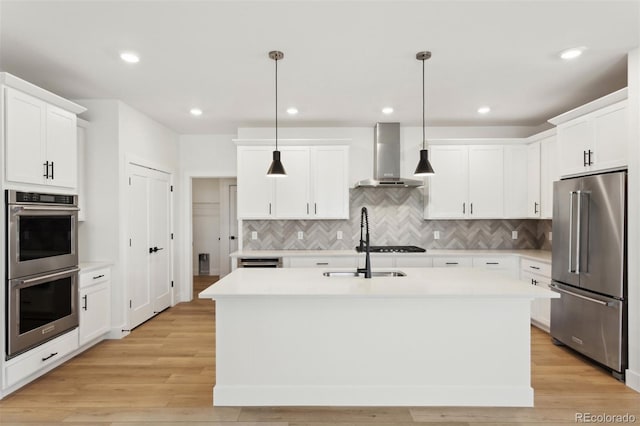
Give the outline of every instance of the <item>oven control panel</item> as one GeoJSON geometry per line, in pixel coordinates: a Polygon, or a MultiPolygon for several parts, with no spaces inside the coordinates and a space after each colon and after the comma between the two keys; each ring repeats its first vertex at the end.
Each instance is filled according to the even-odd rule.
{"type": "Polygon", "coordinates": [[[21,203],[46,204],[71,205],[77,205],[77,195],[48,194],[28,192],[12,191],[8,191],[8,204],[21,203]]]}

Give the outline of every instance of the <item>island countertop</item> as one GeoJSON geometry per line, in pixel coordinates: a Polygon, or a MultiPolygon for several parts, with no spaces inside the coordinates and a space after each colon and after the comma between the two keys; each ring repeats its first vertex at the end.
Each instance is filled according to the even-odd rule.
{"type": "MultiPolygon", "coordinates": [[[[299,297],[304,296],[386,298],[420,297],[425,298],[557,298],[559,294],[534,286],[528,285],[515,279],[504,276],[494,271],[475,268],[391,268],[383,270],[403,271],[407,276],[401,277],[374,277],[370,279],[359,277],[327,277],[322,274],[327,269],[291,268],[277,268],[269,269],[241,268],[226,276],[200,293],[199,298],[220,299],[231,297],[243,297],[286,296],[299,297]]],[[[336,268],[330,271],[352,271],[352,269],[336,268]]]]}

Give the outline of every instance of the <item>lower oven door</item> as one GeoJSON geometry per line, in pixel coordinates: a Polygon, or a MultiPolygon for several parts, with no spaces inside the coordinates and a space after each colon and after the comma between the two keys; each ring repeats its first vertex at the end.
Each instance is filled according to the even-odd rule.
{"type": "Polygon", "coordinates": [[[14,279],[8,281],[8,299],[7,322],[8,326],[7,341],[7,358],[10,358],[49,340],[78,326],[78,267],[49,273],[14,279]]]}

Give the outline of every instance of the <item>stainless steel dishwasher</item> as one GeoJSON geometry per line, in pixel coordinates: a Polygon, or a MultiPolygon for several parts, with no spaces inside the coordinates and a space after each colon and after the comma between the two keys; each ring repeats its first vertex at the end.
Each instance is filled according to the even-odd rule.
{"type": "Polygon", "coordinates": [[[262,257],[260,258],[238,258],[237,263],[238,268],[282,268],[283,265],[281,257],[262,257]]]}

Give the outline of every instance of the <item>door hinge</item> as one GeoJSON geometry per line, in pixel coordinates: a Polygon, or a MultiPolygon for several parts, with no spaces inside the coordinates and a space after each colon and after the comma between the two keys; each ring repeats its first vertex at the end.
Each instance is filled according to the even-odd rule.
{"type": "Polygon", "coordinates": [[[171,281],[171,286],[173,289],[174,285],[174,281],[171,281]]]}
{"type": "Polygon", "coordinates": [[[175,239],[174,238],[174,233],[171,233],[170,236],[171,240],[175,239]]]}
{"type": "Polygon", "coordinates": [[[130,176],[128,179],[129,186],[131,186],[131,183],[132,181],[130,176]]]}
{"type": "Polygon", "coordinates": [[[132,300],[130,300],[130,310],[132,307],[132,300]]]}
{"type": "Polygon", "coordinates": [[[131,248],[132,244],[132,240],[130,237],[129,241],[129,245],[131,248]]]}
{"type": "Polygon", "coordinates": [[[172,184],[170,187],[170,192],[173,192],[174,188],[172,184]]]}

